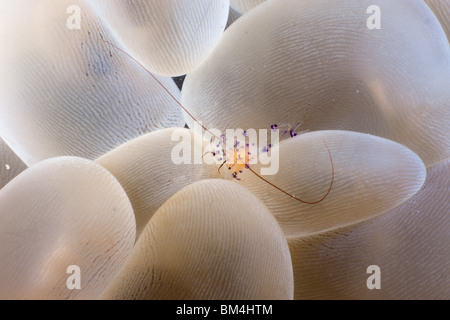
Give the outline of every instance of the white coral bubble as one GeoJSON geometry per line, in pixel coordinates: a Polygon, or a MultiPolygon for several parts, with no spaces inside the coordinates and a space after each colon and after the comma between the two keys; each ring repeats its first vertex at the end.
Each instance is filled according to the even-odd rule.
{"type": "MultiPolygon", "coordinates": [[[[267,128],[274,123],[296,123],[302,121],[304,129],[313,130],[337,129],[369,133],[402,143],[420,156],[428,167],[450,157],[450,108],[450,46],[441,25],[423,0],[400,1],[378,0],[382,13],[382,27],[379,31],[367,28],[367,9],[373,2],[353,0],[343,2],[326,0],[308,1],[285,0],[266,2],[246,13],[227,30],[219,43],[201,66],[187,76],[182,93],[182,102],[197,119],[221,130],[228,128],[267,128]]],[[[186,117],[190,126],[193,120],[186,117]]]]}
{"type": "Polygon", "coordinates": [[[134,1],[114,0],[95,0],[92,4],[117,34],[120,39],[135,57],[145,65],[150,71],[167,76],[177,76],[186,74],[196,68],[210,52],[220,38],[226,26],[229,10],[229,0],[156,0],[150,1],[138,0],[134,1]]]}
{"type": "Polygon", "coordinates": [[[219,180],[204,180],[187,186],[172,197],[156,212],[142,233],[131,256],[126,265],[102,297],[106,299],[168,299],[172,300],[189,299],[292,299],[293,289],[292,264],[285,237],[272,215],[263,204],[246,189],[229,181],[219,180]]]}
{"type": "Polygon", "coordinates": [[[217,166],[207,165],[202,161],[199,165],[194,163],[194,152],[200,150],[200,155],[206,144],[202,137],[187,129],[181,128],[168,128],[145,135],[128,142],[96,160],[101,165],[110,171],[122,185],[127,193],[133,206],[136,217],[137,227],[137,234],[139,235],[150,219],[163,203],[182,188],[199,180],[218,177],[217,166]],[[180,145],[184,148],[179,153],[187,153],[188,163],[176,163],[172,157],[175,148],[180,145]]]}
{"type": "MultiPolygon", "coordinates": [[[[126,56],[101,40],[115,41],[110,31],[82,0],[38,0],[34,1],[18,0],[4,0],[0,5],[0,40],[3,45],[0,54],[0,94],[2,101],[0,108],[0,134],[7,139],[16,154],[28,165],[56,156],[77,156],[90,159],[96,158],[125,142],[142,134],[166,127],[183,125],[184,121],[179,107],[155,81],[138,65],[126,56]],[[79,6],[81,14],[80,29],[70,29],[67,25],[71,18],[66,12],[71,5],[79,6]]],[[[178,98],[181,94],[172,79],[159,77],[160,81],[178,98]]]]}
{"type": "Polygon", "coordinates": [[[123,189],[117,181],[107,170],[88,160],[70,157],[63,157],[44,161],[24,171],[0,191],[0,299],[95,299],[116,275],[134,245],[135,237],[135,221],[131,205],[123,189]],[[80,267],[80,290],[72,290],[66,284],[70,275],[67,268],[74,265],[80,267]]]}

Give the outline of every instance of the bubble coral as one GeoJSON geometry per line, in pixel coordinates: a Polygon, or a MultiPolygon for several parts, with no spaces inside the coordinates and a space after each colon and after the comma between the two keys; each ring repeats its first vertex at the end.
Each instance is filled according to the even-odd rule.
{"type": "MultiPolygon", "coordinates": [[[[229,1],[188,2],[159,0],[145,2],[101,1],[36,0],[31,4],[22,0],[4,0],[0,5],[0,37],[4,45],[0,55],[0,135],[4,138],[1,179],[0,203],[0,298],[121,299],[448,299],[450,226],[449,212],[450,60],[448,1],[420,0],[377,1],[382,13],[381,29],[367,29],[369,1],[281,0],[230,2],[235,9],[224,34],[229,1]],[[194,132],[182,127],[185,120],[191,128],[196,120],[180,110],[179,99],[189,112],[209,128],[267,128],[274,123],[299,123],[310,132],[282,141],[270,150],[280,154],[280,172],[266,178],[287,192],[283,194],[244,168],[241,181],[226,181],[227,175],[217,171],[218,165],[173,163],[171,156],[179,140],[172,135],[195,137],[194,132]],[[67,265],[78,264],[87,280],[80,292],[66,288],[67,265]],[[66,29],[67,6],[77,4],[83,12],[83,27],[79,30],[66,29]],[[171,79],[155,75],[167,92],[138,64],[165,75],[188,73],[181,94],[171,79]],[[366,267],[378,264],[382,273],[382,290],[368,290],[366,267]],[[321,198],[331,184],[331,191],[321,203],[310,205],[296,201],[286,194],[312,201],[321,198]],[[197,33],[187,26],[189,14],[196,18],[197,33]],[[41,33],[42,27],[55,33],[41,33]]],[[[188,157],[211,142],[207,140],[190,140],[188,157]]]]}

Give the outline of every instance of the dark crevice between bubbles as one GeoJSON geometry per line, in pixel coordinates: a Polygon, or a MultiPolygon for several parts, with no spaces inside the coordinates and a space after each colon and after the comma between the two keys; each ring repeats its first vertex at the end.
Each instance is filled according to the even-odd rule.
{"type": "Polygon", "coordinates": [[[178,86],[179,89],[182,90],[182,88],[186,75],[182,75],[184,76],[174,77],[172,78],[177,86],[178,86]]]}
{"type": "MultiPolygon", "coordinates": [[[[183,85],[186,75],[182,75],[184,76],[174,77],[172,77],[173,80],[179,89],[182,90],[183,85]]],[[[189,129],[188,125],[186,124],[185,123],[185,128],[189,129]]]]}

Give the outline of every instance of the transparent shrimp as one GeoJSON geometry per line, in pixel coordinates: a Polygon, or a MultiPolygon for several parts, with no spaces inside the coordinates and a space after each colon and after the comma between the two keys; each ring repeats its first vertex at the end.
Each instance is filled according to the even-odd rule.
{"type": "MultiPolygon", "coordinates": [[[[240,175],[244,170],[248,170],[262,181],[289,197],[304,204],[312,205],[317,204],[325,200],[331,192],[333,186],[335,173],[333,160],[331,152],[325,140],[323,141],[328,153],[330,161],[331,173],[330,184],[325,194],[319,199],[315,201],[306,201],[301,199],[277,186],[256,172],[250,165],[255,158],[251,151],[250,144],[247,143],[243,145],[238,141],[234,141],[230,149],[230,143],[227,144],[226,138],[223,134],[219,136],[212,132],[190,113],[172,93],[140,62],[128,53],[111,42],[102,39],[98,39],[114,48],[130,58],[142,68],[156,81],[175,103],[179,105],[182,110],[195,122],[204,130],[211,135],[211,139],[210,143],[214,144],[212,150],[202,155],[211,154],[220,164],[218,171],[221,175],[221,169],[226,165],[233,178],[239,181],[241,180],[240,175]]],[[[297,130],[301,124],[300,122],[293,126],[286,124],[274,124],[270,126],[271,130],[278,131],[283,136],[288,134],[291,139],[306,131],[298,132],[297,130]]],[[[271,144],[263,147],[259,152],[268,152],[273,148],[271,144]]],[[[244,135],[247,133],[244,130],[244,135]]]]}

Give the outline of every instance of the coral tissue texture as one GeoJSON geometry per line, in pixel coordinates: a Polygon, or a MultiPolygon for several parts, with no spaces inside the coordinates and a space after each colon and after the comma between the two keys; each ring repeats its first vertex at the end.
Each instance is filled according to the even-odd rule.
{"type": "Polygon", "coordinates": [[[28,167],[23,163],[23,162],[10,148],[1,138],[0,140],[0,190],[4,186],[16,176],[20,173],[28,167]]]}
{"type": "MultiPolygon", "coordinates": [[[[175,164],[171,159],[173,150],[180,142],[178,138],[185,139],[193,152],[196,148],[201,150],[205,144],[201,136],[196,136],[192,131],[182,128],[169,128],[141,136],[121,146],[96,160],[96,162],[108,169],[119,181],[125,189],[133,206],[136,218],[138,235],[144,228],[149,220],[162,204],[178,191],[184,187],[199,180],[220,177],[216,166],[201,164],[175,164]]],[[[191,159],[193,154],[188,154],[191,159]]]]}
{"type": "Polygon", "coordinates": [[[183,189],[165,203],[155,214],[141,235],[127,264],[103,296],[107,299],[293,299],[293,280],[291,260],[287,243],[283,233],[272,215],[258,199],[242,186],[235,186],[233,182],[218,180],[205,180],[193,184],[183,189]]]}
{"type": "Polygon", "coordinates": [[[450,38],[450,1],[446,0],[425,0],[425,1],[433,11],[440,22],[444,30],[449,38],[450,38]]]}
{"type": "Polygon", "coordinates": [[[306,133],[295,139],[283,141],[273,152],[279,152],[280,168],[276,175],[266,178],[284,190],[288,190],[298,198],[311,202],[321,199],[329,187],[332,176],[329,156],[323,142],[326,141],[332,155],[334,168],[334,180],[331,192],[325,201],[312,205],[304,205],[288,197],[247,171],[241,183],[262,199],[276,217],[287,237],[292,237],[319,232],[351,224],[377,216],[401,204],[417,192],[423,185],[426,174],[422,159],[405,147],[392,141],[370,135],[345,131],[318,131],[311,133],[306,133]]]}
{"type": "Polygon", "coordinates": [[[229,12],[229,0],[173,0],[157,1],[137,0],[133,1],[111,0],[97,0],[91,2],[101,16],[105,17],[107,22],[135,57],[142,61],[150,71],[167,76],[177,76],[186,74],[199,65],[217,43],[223,32],[227,23],[229,12]]]}
{"type": "Polygon", "coordinates": [[[251,9],[255,7],[266,0],[230,0],[231,2],[232,8],[244,13],[251,9]]]}
{"type": "MultiPolygon", "coordinates": [[[[142,134],[166,127],[183,125],[181,110],[167,94],[146,72],[130,59],[108,45],[102,39],[114,42],[114,36],[84,1],[58,0],[29,1],[25,0],[7,0],[0,3],[0,39],[2,46],[0,53],[0,93],[2,100],[0,107],[0,132],[14,151],[28,166],[55,156],[77,156],[93,160],[123,143],[142,134]],[[67,7],[77,5],[82,13],[81,30],[67,29],[67,7]]],[[[181,94],[171,78],[158,78],[177,98],[181,94]]]]}
{"type": "Polygon", "coordinates": [[[294,267],[295,299],[446,299],[450,297],[449,285],[450,251],[450,201],[450,160],[428,169],[425,185],[416,195],[402,205],[377,219],[354,227],[338,229],[304,238],[290,239],[289,241],[294,267]],[[369,275],[365,273],[367,267],[374,264],[378,265],[382,271],[381,290],[368,290],[365,283],[369,275]]]}
{"type": "MultiPolygon", "coordinates": [[[[450,112],[448,112],[450,97],[450,46],[441,25],[423,0],[405,1],[379,0],[378,4],[382,11],[382,25],[380,30],[371,30],[366,27],[368,16],[366,12],[372,1],[309,1],[287,0],[265,2],[238,19],[225,33],[220,42],[202,65],[187,76],[182,93],[182,102],[194,115],[215,128],[270,128],[270,124],[301,122],[307,130],[339,129],[369,133],[402,143],[419,155],[428,167],[450,157],[450,112]]],[[[187,123],[192,124],[192,119],[186,117],[187,123]]]]}
{"type": "Polygon", "coordinates": [[[0,299],[95,299],[103,291],[106,284],[114,278],[134,244],[135,238],[135,221],[131,205],[123,189],[114,177],[102,167],[85,159],[69,157],[63,157],[44,161],[22,173],[0,191],[0,299]],[[83,280],[81,290],[68,290],[66,283],[68,279],[67,268],[75,264],[82,270],[83,280]]]}
{"type": "Polygon", "coordinates": [[[0,299],[193,299],[450,299],[450,46],[449,42],[450,0],[252,0],[0,0],[0,231],[0,299]],[[239,145],[226,129],[248,140],[239,145]],[[380,273],[373,278],[369,267],[376,266],[380,273]],[[171,77],[184,80],[180,90],[171,77]]]}

